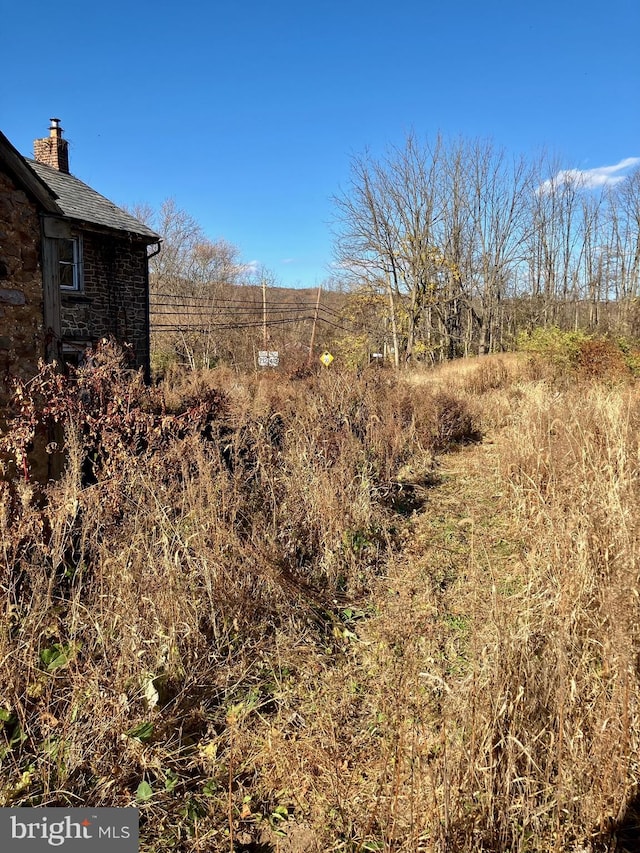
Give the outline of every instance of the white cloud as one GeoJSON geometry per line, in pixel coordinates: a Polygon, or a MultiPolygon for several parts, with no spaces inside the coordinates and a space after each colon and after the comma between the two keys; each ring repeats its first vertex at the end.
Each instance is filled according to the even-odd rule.
{"type": "Polygon", "coordinates": [[[283,264],[289,264],[294,263],[296,259],[294,258],[284,258],[279,261],[283,264]]]}
{"type": "Polygon", "coordinates": [[[252,275],[256,274],[260,270],[261,266],[260,262],[257,260],[252,260],[248,262],[241,265],[241,270],[247,274],[252,275]]]}
{"type": "Polygon", "coordinates": [[[609,185],[614,185],[625,179],[625,174],[620,174],[640,163],[640,157],[628,157],[614,165],[597,167],[592,169],[582,170],[577,169],[561,170],[553,177],[543,182],[538,188],[538,192],[548,192],[560,186],[570,184],[579,189],[593,189],[609,185]]]}

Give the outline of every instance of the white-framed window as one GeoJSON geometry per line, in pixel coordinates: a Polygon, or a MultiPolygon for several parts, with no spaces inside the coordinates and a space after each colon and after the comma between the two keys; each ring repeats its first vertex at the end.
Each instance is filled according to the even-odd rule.
{"type": "Polygon", "coordinates": [[[82,272],[82,250],[81,239],[78,235],[73,237],[61,239],[57,240],[58,246],[58,258],[60,289],[66,291],[80,291],[83,289],[82,272]]]}

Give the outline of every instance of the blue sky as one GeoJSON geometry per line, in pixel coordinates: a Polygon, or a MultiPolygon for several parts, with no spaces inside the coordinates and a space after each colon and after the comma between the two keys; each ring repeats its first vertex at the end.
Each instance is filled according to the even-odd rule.
{"type": "Polygon", "coordinates": [[[636,0],[588,1],[409,0],[380,3],[357,0],[218,2],[115,1],[105,4],[67,0],[58,6],[36,0],[3,4],[3,73],[0,82],[0,128],[23,154],[31,155],[33,137],[47,135],[49,117],[59,117],[70,141],[71,172],[120,205],[145,202],[157,207],[168,196],[195,217],[211,238],[223,237],[239,247],[243,260],[267,266],[282,285],[316,286],[332,273],[331,197],[347,184],[350,157],[368,147],[375,153],[404,140],[405,134],[486,137],[510,151],[532,156],[543,147],[560,155],[568,169],[597,170],[640,155],[640,3],[636,0]]]}

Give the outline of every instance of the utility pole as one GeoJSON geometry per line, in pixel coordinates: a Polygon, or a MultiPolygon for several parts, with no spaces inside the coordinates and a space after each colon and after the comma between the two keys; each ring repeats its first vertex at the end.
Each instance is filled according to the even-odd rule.
{"type": "Polygon", "coordinates": [[[388,339],[387,341],[388,334],[389,318],[385,316],[384,327],[383,350],[383,364],[385,367],[387,363],[388,353],[388,339]]]}
{"type": "Polygon", "coordinates": [[[263,273],[262,280],[263,311],[263,347],[265,351],[268,349],[267,342],[268,335],[267,334],[267,318],[266,295],[266,277],[263,273]]]}
{"type": "Polygon", "coordinates": [[[319,312],[319,307],[322,287],[319,284],[318,289],[317,298],[311,336],[308,359],[308,364],[312,364],[314,342],[319,312]]]}

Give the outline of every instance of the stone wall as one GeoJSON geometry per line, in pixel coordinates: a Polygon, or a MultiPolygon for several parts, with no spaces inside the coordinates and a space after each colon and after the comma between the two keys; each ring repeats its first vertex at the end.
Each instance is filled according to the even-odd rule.
{"type": "Polygon", "coordinates": [[[136,367],[149,368],[147,251],[145,244],[125,237],[84,231],[82,235],[83,277],[83,290],[79,293],[64,290],[61,295],[62,331],[63,340],[88,341],[94,343],[102,337],[114,336],[118,341],[130,343],[133,347],[136,367]]]}
{"type": "Polygon", "coordinates": [[[40,221],[36,205],[15,183],[13,179],[0,167],[0,409],[4,409],[9,398],[11,375],[27,378],[35,374],[39,358],[44,357],[43,299],[41,265],[41,238],[40,221]]]}

